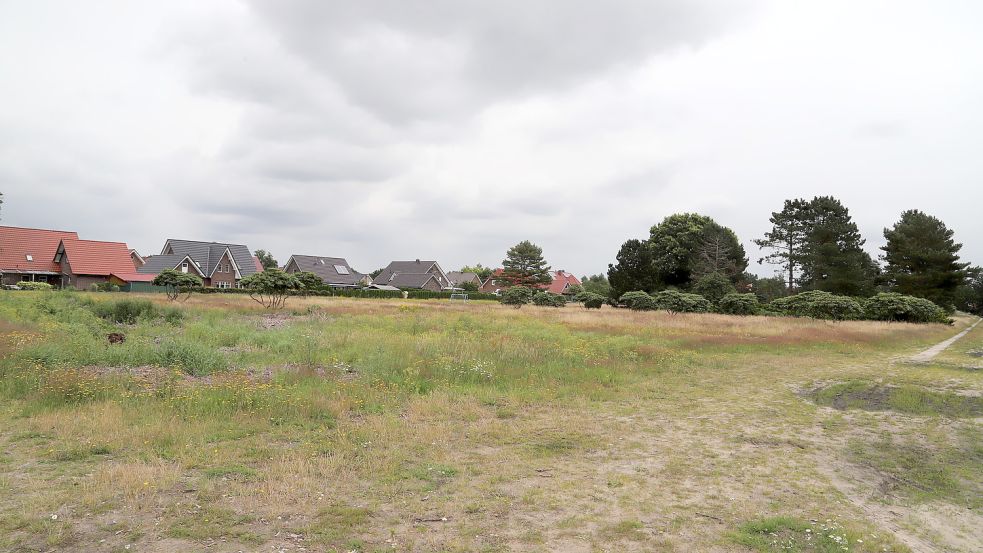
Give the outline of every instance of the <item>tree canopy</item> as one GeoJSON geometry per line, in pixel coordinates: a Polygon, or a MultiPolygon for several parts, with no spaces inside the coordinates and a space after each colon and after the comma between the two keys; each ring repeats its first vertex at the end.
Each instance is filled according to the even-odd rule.
{"type": "Polygon", "coordinates": [[[900,220],[893,227],[884,229],[884,236],[888,242],[882,248],[885,265],[884,278],[894,290],[903,294],[927,299],[949,310],[954,306],[956,289],[966,281],[968,264],[960,263],[958,253],[963,245],[954,242],[953,233],[941,220],[917,210],[909,210],[902,213],[900,220]]]}
{"type": "Polygon", "coordinates": [[[748,262],[744,248],[733,231],[716,223],[712,218],[694,213],[668,215],[660,224],[651,227],[649,240],[657,279],[664,286],[689,287],[696,278],[708,273],[718,272],[724,274],[734,282],[738,281],[746,269],[748,262]]]}
{"type": "Polygon", "coordinates": [[[186,273],[172,269],[165,269],[158,274],[152,281],[153,285],[167,288],[166,293],[167,297],[172,301],[176,300],[181,294],[185,294],[185,300],[198,288],[203,287],[203,280],[197,275],[186,273]]]}
{"type": "Polygon", "coordinates": [[[279,269],[273,268],[262,272],[255,273],[244,278],[240,282],[241,286],[247,290],[252,299],[269,309],[277,309],[283,306],[290,292],[300,288],[301,284],[296,277],[279,269]]]}
{"type": "Polygon", "coordinates": [[[254,252],[254,254],[259,260],[265,271],[266,270],[276,268],[279,266],[277,260],[273,257],[271,253],[263,249],[259,249],[254,252]]]}
{"type": "Polygon", "coordinates": [[[550,268],[545,262],[542,249],[526,239],[509,249],[503,262],[503,273],[497,278],[514,286],[534,286],[540,284],[549,284],[552,280],[549,273],[550,268]]]}

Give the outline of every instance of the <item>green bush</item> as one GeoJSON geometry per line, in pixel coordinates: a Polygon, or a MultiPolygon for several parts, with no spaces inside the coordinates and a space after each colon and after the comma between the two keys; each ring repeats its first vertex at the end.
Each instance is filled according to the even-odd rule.
{"type": "Polygon", "coordinates": [[[24,290],[43,291],[49,291],[55,289],[51,284],[44,282],[21,281],[17,283],[18,287],[24,290]]]}
{"type": "Polygon", "coordinates": [[[532,300],[534,293],[531,289],[521,286],[512,286],[504,291],[501,298],[501,303],[512,306],[516,308],[521,308],[521,306],[527,304],[532,300]]]}
{"type": "Polygon", "coordinates": [[[647,293],[643,291],[629,291],[620,296],[619,303],[633,310],[650,310],[655,309],[652,297],[647,293]]]}
{"type": "Polygon", "coordinates": [[[322,290],[327,286],[320,277],[313,272],[301,271],[292,274],[298,281],[304,290],[322,290]]]}
{"type": "Polygon", "coordinates": [[[538,291],[532,297],[532,303],[539,306],[562,307],[566,305],[566,298],[560,295],[554,294],[544,291],[538,291]]]}
{"type": "Polygon", "coordinates": [[[693,291],[697,294],[701,295],[715,305],[726,295],[737,292],[731,281],[724,275],[717,272],[713,272],[705,275],[698,280],[693,287],[693,291]]]}
{"type": "Polygon", "coordinates": [[[101,282],[99,283],[92,283],[89,288],[91,292],[120,292],[120,287],[114,283],[108,282],[101,282]]]}
{"type": "Polygon", "coordinates": [[[583,292],[576,297],[577,301],[581,302],[584,308],[589,309],[600,309],[607,299],[605,296],[590,292],[583,292]]]}
{"type": "Polygon", "coordinates": [[[717,310],[721,313],[725,314],[746,316],[756,314],[759,310],[760,306],[756,295],[752,293],[731,293],[724,296],[719,300],[717,310]]]}
{"type": "Polygon", "coordinates": [[[783,315],[821,319],[838,320],[859,319],[863,317],[864,313],[863,309],[857,301],[849,297],[836,295],[823,291],[814,290],[800,293],[795,295],[777,299],[768,304],[771,309],[783,315]]]}
{"type": "Polygon", "coordinates": [[[951,320],[945,310],[929,300],[896,293],[880,293],[864,301],[864,317],[871,320],[886,321],[898,321],[920,323],[938,323],[951,324],[951,320]]]}
{"type": "Polygon", "coordinates": [[[118,324],[135,324],[139,319],[148,320],[158,320],[162,319],[169,323],[174,323],[182,320],[183,314],[179,309],[171,308],[159,308],[149,300],[143,299],[132,299],[128,298],[114,301],[98,302],[91,304],[90,309],[93,313],[104,320],[118,324]]]}
{"type": "Polygon", "coordinates": [[[656,309],[664,310],[673,313],[700,313],[710,311],[712,306],[708,300],[701,295],[686,293],[675,290],[664,290],[657,293],[653,298],[656,309]]]}

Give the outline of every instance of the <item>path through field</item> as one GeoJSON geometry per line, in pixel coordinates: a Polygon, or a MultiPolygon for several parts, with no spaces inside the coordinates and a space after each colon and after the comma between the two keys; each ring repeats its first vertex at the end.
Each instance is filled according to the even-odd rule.
{"type": "Polygon", "coordinates": [[[980,319],[967,328],[959,332],[955,335],[917,354],[911,358],[911,361],[922,363],[930,361],[940,354],[957,341],[965,336],[975,328],[983,319],[980,319]]]}

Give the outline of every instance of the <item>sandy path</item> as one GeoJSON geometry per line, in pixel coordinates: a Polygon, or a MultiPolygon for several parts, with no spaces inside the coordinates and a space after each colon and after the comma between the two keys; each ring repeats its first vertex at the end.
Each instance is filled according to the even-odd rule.
{"type": "Polygon", "coordinates": [[[917,354],[911,358],[911,361],[916,362],[929,362],[935,357],[951,345],[974,329],[983,319],[980,319],[964,330],[952,337],[924,351],[917,354]]]}

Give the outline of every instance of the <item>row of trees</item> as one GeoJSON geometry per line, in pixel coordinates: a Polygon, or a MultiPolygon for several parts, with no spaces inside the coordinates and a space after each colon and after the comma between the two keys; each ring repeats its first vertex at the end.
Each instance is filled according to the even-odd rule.
{"type": "Polygon", "coordinates": [[[768,253],[758,262],[778,265],[783,276],[763,280],[747,273],[748,257],[735,233],[706,216],[690,213],[671,215],[652,228],[648,240],[630,239],[623,244],[608,272],[609,297],[618,298],[625,292],[639,290],[650,292],[671,289],[697,292],[711,299],[736,291],[754,291],[764,301],[802,291],[817,290],[851,297],[869,297],[880,291],[893,291],[930,300],[949,309],[954,307],[978,312],[983,309],[983,270],[960,263],[958,253],[962,246],[955,242],[952,231],[940,220],[917,210],[905,211],[892,227],[883,229],[887,245],[882,247],[881,265],[863,248],[865,241],[846,207],[831,195],[807,199],[786,200],[782,210],[771,214],[771,230],[754,242],[768,253]]]}

